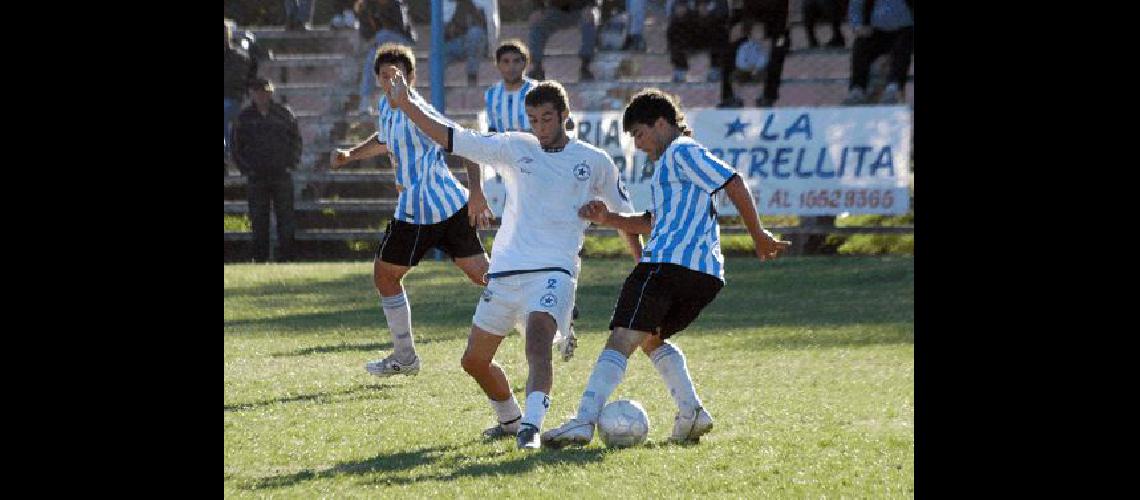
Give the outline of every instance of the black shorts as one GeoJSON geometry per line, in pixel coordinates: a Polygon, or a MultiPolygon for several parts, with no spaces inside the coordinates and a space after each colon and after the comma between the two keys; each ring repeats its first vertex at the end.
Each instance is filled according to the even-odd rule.
{"type": "Polygon", "coordinates": [[[447,219],[439,223],[423,225],[409,223],[394,219],[389,222],[375,257],[381,261],[403,266],[416,266],[429,249],[437,247],[454,259],[486,253],[475,228],[469,224],[467,204],[447,219]]]}
{"type": "Polygon", "coordinates": [[[639,263],[624,282],[609,328],[619,327],[659,334],[663,340],[686,328],[715,297],[723,286],[723,282],[716,277],[675,264],[663,263],[639,263]]]}

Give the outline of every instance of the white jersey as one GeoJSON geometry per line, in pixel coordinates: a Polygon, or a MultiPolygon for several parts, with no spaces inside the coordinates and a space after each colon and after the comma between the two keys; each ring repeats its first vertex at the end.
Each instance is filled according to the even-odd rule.
{"type": "Polygon", "coordinates": [[[452,132],[452,153],[478,163],[492,164],[499,172],[508,193],[500,228],[496,234],[491,257],[489,273],[557,267],[567,270],[577,277],[580,265],[579,254],[589,222],[578,215],[579,207],[598,198],[612,211],[631,212],[635,210],[611,156],[599,148],[572,138],[561,151],[545,151],[532,133],[510,132],[484,135],[456,127],[452,132]]]}

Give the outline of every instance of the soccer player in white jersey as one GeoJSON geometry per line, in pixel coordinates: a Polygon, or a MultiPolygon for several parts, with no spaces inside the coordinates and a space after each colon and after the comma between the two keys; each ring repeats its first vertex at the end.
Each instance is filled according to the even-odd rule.
{"type": "Polygon", "coordinates": [[[747,187],[732,167],[712,155],[710,151],[683,132],[684,118],[672,97],[656,89],[647,89],[635,95],[623,113],[623,130],[631,134],[638,149],[646,153],[654,165],[651,210],[643,214],[615,213],[593,202],[581,209],[582,217],[628,232],[650,235],[637,266],[625,280],[610,323],[611,333],[594,367],[578,407],[577,416],[542,435],[543,443],[556,448],[570,444],[585,445],[591,441],[600,411],[625,374],[627,359],[639,345],[650,358],[668,387],[678,407],[670,440],[676,442],[695,442],[712,428],[712,418],[697,396],[681,349],[666,339],[686,328],[715,297],[724,284],[723,258],[720,251],[719,227],[712,201],[713,194],[722,189],[737,208],[755,245],[755,252],[761,262],[775,258],[791,243],[778,240],[762,227],[747,187]]]}
{"type": "MultiPolygon", "coordinates": [[[[399,194],[393,219],[389,222],[375,258],[373,274],[374,284],[381,297],[381,304],[393,341],[394,353],[381,359],[366,363],[365,369],[375,376],[416,375],[422,364],[416,352],[411,324],[410,308],[402,282],[403,277],[418,263],[429,249],[437,247],[446,252],[473,283],[485,286],[484,276],[489,266],[488,259],[474,226],[486,226],[491,215],[482,191],[480,168],[476,165],[467,165],[470,189],[464,187],[448,170],[442,149],[413,125],[402,111],[391,106],[385,98],[380,98],[377,133],[349,150],[335,150],[331,164],[335,169],[349,162],[387,153],[394,167],[396,186],[399,194]]],[[[399,67],[414,83],[415,57],[410,48],[395,44],[385,44],[378,48],[373,68],[380,75],[380,68],[399,67]]],[[[440,120],[447,120],[412,90],[412,98],[440,120]]]]}
{"type": "MultiPolygon", "coordinates": [[[[495,50],[496,66],[503,79],[490,86],[484,94],[487,119],[487,131],[492,133],[514,131],[531,132],[531,127],[525,111],[524,100],[526,94],[537,82],[524,76],[530,58],[528,49],[524,42],[516,38],[503,40],[495,50]]],[[[578,318],[578,309],[575,304],[570,324],[565,335],[556,335],[555,345],[565,362],[570,360],[578,343],[572,323],[578,318]]],[[[519,325],[519,331],[525,331],[525,326],[519,325]]],[[[496,181],[501,183],[501,176],[497,176],[496,181]]]]}
{"type": "MultiPolygon", "coordinates": [[[[495,165],[502,173],[508,194],[502,222],[493,248],[488,283],[474,314],[467,345],[461,364],[487,394],[500,422],[483,433],[489,438],[516,435],[519,449],[540,449],[540,430],[549,406],[552,381],[551,347],[556,331],[569,325],[580,267],[579,253],[590,221],[579,216],[579,210],[592,200],[617,210],[632,211],[632,205],[612,158],[602,150],[567,136],[564,126],[569,116],[568,100],[562,85],[552,81],[539,82],[524,98],[533,133],[511,132],[483,135],[457,127],[426,113],[422,104],[408,97],[406,85],[398,71],[392,80],[382,80],[391,102],[402,110],[427,135],[453,153],[473,161],[495,165]],[[523,315],[525,319],[526,357],[529,365],[524,415],[514,397],[503,369],[492,360],[503,338],[523,315]]],[[[638,235],[622,233],[634,259],[640,257],[641,245],[638,235]]]]}

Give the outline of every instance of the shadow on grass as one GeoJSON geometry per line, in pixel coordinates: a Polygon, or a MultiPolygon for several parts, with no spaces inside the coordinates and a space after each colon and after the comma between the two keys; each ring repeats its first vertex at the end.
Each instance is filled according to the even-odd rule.
{"type": "Polygon", "coordinates": [[[395,386],[387,384],[368,384],[366,385],[361,385],[338,391],[328,391],[311,394],[304,394],[249,403],[229,404],[224,404],[224,412],[237,411],[241,411],[264,407],[277,404],[282,404],[307,401],[318,401],[322,403],[329,403],[336,402],[338,397],[369,391],[374,391],[380,389],[388,389],[395,386]]]}
{"type": "Polygon", "coordinates": [[[436,481],[445,482],[464,477],[480,477],[527,473],[539,466],[546,465],[571,464],[580,465],[602,460],[605,454],[616,451],[602,448],[553,450],[545,449],[534,452],[515,450],[506,452],[512,456],[505,461],[492,464],[483,463],[461,466],[449,472],[431,475],[401,476],[392,477],[388,475],[414,469],[418,467],[443,461],[454,461],[458,452],[463,451],[462,458],[471,458],[476,450],[466,450],[473,444],[486,444],[482,439],[463,446],[440,446],[373,457],[365,460],[347,462],[319,471],[307,470],[292,474],[259,479],[245,484],[245,489],[283,488],[318,479],[329,479],[349,474],[358,475],[381,473],[381,477],[362,481],[363,484],[403,485],[426,481],[436,481]]]}
{"type": "MultiPolygon", "coordinates": [[[[270,355],[273,357],[305,356],[315,354],[322,354],[348,352],[371,352],[378,351],[385,352],[391,350],[394,345],[390,342],[383,343],[350,344],[342,343],[336,345],[318,346],[283,352],[275,352],[270,355]]],[[[421,338],[417,337],[415,340],[416,345],[420,345],[443,341],[451,339],[427,338],[421,338]]],[[[387,335],[387,331],[383,334],[387,335]]]]}
{"type": "Polygon", "coordinates": [[[292,474],[264,478],[252,481],[245,485],[246,489],[282,488],[313,480],[331,478],[346,474],[388,473],[412,469],[434,462],[446,453],[457,448],[450,446],[440,446],[386,455],[379,455],[365,460],[345,462],[327,469],[317,471],[307,470],[292,474]]]}

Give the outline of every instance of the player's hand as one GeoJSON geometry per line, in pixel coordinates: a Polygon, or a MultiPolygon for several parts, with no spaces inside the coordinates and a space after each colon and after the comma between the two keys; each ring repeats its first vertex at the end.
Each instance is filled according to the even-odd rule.
{"type": "Polygon", "coordinates": [[[401,71],[393,65],[389,65],[384,68],[382,68],[379,79],[383,88],[391,103],[395,107],[402,110],[408,102],[409,97],[408,92],[407,83],[401,71]]]}
{"type": "Polygon", "coordinates": [[[598,224],[603,224],[609,214],[609,210],[603,202],[599,200],[592,200],[581,207],[578,212],[579,216],[598,224]]]}
{"type": "Polygon", "coordinates": [[[472,227],[477,227],[481,229],[486,229],[490,227],[490,221],[494,218],[494,214],[489,206],[483,192],[471,191],[468,202],[468,210],[469,222],[472,227]]]}
{"type": "Polygon", "coordinates": [[[755,247],[755,253],[761,262],[776,259],[780,253],[790,247],[791,242],[776,239],[769,231],[765,230],[759,244],[755,247]]]}
{"type": "Polygon", "coordinates": [[[332,152],[330,164],[333,169],[336,169],[345,165],[350,162],[350,154],[348,150],[336,149],[332,152]]]}

